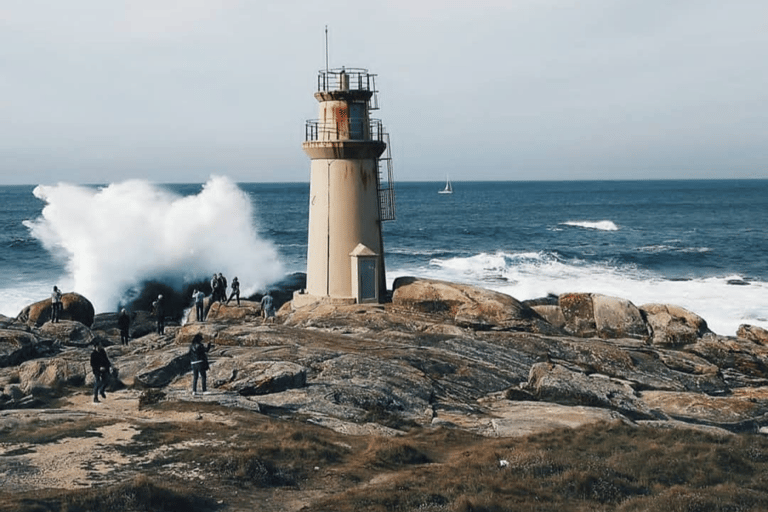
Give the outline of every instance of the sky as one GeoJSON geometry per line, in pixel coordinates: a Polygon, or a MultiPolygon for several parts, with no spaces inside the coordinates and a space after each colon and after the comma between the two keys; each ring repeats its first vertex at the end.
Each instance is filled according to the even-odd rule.
{"type": "Polygon", "coordinates": [[[0,0],[0,184],[107,183],[141,178],[160,183],[198,183],[220,174],[239,182],[308,182],[310,161],[301,148],[306,120],[319,117],[315,93],[318,71],[325,68],[325,29],[327,25],[330,68],[363,67],[376,75],[380,109],[374,112],[389,132],[396,181],[529,180],[768,178],[768,3],[763,0],[387,0],[382,2],[263,0],[0,0]]]}

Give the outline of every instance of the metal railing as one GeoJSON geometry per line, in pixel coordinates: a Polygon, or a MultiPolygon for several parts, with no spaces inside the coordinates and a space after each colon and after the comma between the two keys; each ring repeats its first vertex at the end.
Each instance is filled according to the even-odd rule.
{"type": "Polygon", "coordinates": [[[369,73],[367,69],[359,68],[345,68],[341,68],[326,70],[320,70],[318,76],[318,92],[345,90],[375,91],[375,74],[369,73]]]}
{"type": "Polygon", "coordinates": [[[385,133],[383,127],[382,121],[378,119],[370,119],[366,130],[364,121],[351,119],[346,126],[335,121],[307,120],[305,127],[305,142],[344,140],[360,140],[383,141],[385,133]],[[348,137],[348,139],[340,139],[341,133],[348,137]]]}
{"type": "Polygon", "coordinates": [[[342,91],[370,91],[372,94],[368,106],[369,110],[379,110],[378,93],[375,82],[375,74],[369,73],[367,69],[359,68],[345,68],[341,68],[326,70],[320,70],[318,74],[317,87],[317,92],[342,91]]]}

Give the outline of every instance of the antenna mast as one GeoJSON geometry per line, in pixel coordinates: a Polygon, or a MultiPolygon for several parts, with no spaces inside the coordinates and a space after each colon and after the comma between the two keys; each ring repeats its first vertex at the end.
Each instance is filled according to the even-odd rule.
{"type": "Polygon", "coordinates": [[[326,76],[329,70],[328,57],[328,29],[326,24],[325,29],[325,50],[326,70],[326,76]]]}

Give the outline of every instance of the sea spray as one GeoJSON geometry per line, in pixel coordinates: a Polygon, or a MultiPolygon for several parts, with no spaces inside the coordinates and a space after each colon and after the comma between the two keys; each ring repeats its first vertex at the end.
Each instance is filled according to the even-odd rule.
{"type": "Polygon", "coordinates": [[[719,334],[733,336],[742,323],[768,328],[766,292],[768,285],[762,280],[746,280],[742,275],[732,275],[683,279],[670,279],[654,271],[639,267],[635,264],[580,260],[575,258],[565,258],[551,251],[532,252],[526,251],[516,253],[500,251],[495,253],[479,253],[469,257],[431,258],[429,266],[410,270],[415,275],[469,284],[498,291],[512,296],[519,300],[525,300],[576,292],[594,293],[624,298],[639,306],[649,303],[663,303],[681,306],[703,317],[713,331],[719,334]]]}
{"type": "Polygon", "coordinates": [[[47,203],[40,217],[24,223],[32,233],[55,258],[63,258],[74,290],[91,300],[97,312],[112,310],[121,302],[125,293],[148,280],[160,281],[175,287],[209,277],[215,272],[221,272],[231,280],[236,275],[242,284],[242,294],[246,296],[281,278],[284,274],[278,253],[272,243],[260,237],[254,221],[253,206],[249,197],[226,177],[212,176],[197,195],[182,197],[147,181],[132,180],[97,188],[63,184],[35,187],[34,195],[47,203]]]}

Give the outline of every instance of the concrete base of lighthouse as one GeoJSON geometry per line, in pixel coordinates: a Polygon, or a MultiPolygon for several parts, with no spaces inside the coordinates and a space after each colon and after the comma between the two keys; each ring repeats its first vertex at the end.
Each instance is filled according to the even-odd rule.
{"type": "Polygon", "coordinates": [[[378,303],[381,295],[379,273],[380,255],[361,243],[349,254],[350,260],[350,267],[351,297],[323,295],[322,296],[309,293],[304,289],[293,293],[293,306],[297,308],[319,303],[337,305],[372,303],[378,303]]]}
{"type": "Polygon", "coordinates": [[[338,297],[318,296],[307,293],[303,290],[294,291],[292,302],[292,306],[296,309],[316,305],[350,305],[358,303],[355,297],[351,297],[346,298],[338,297]]]}

